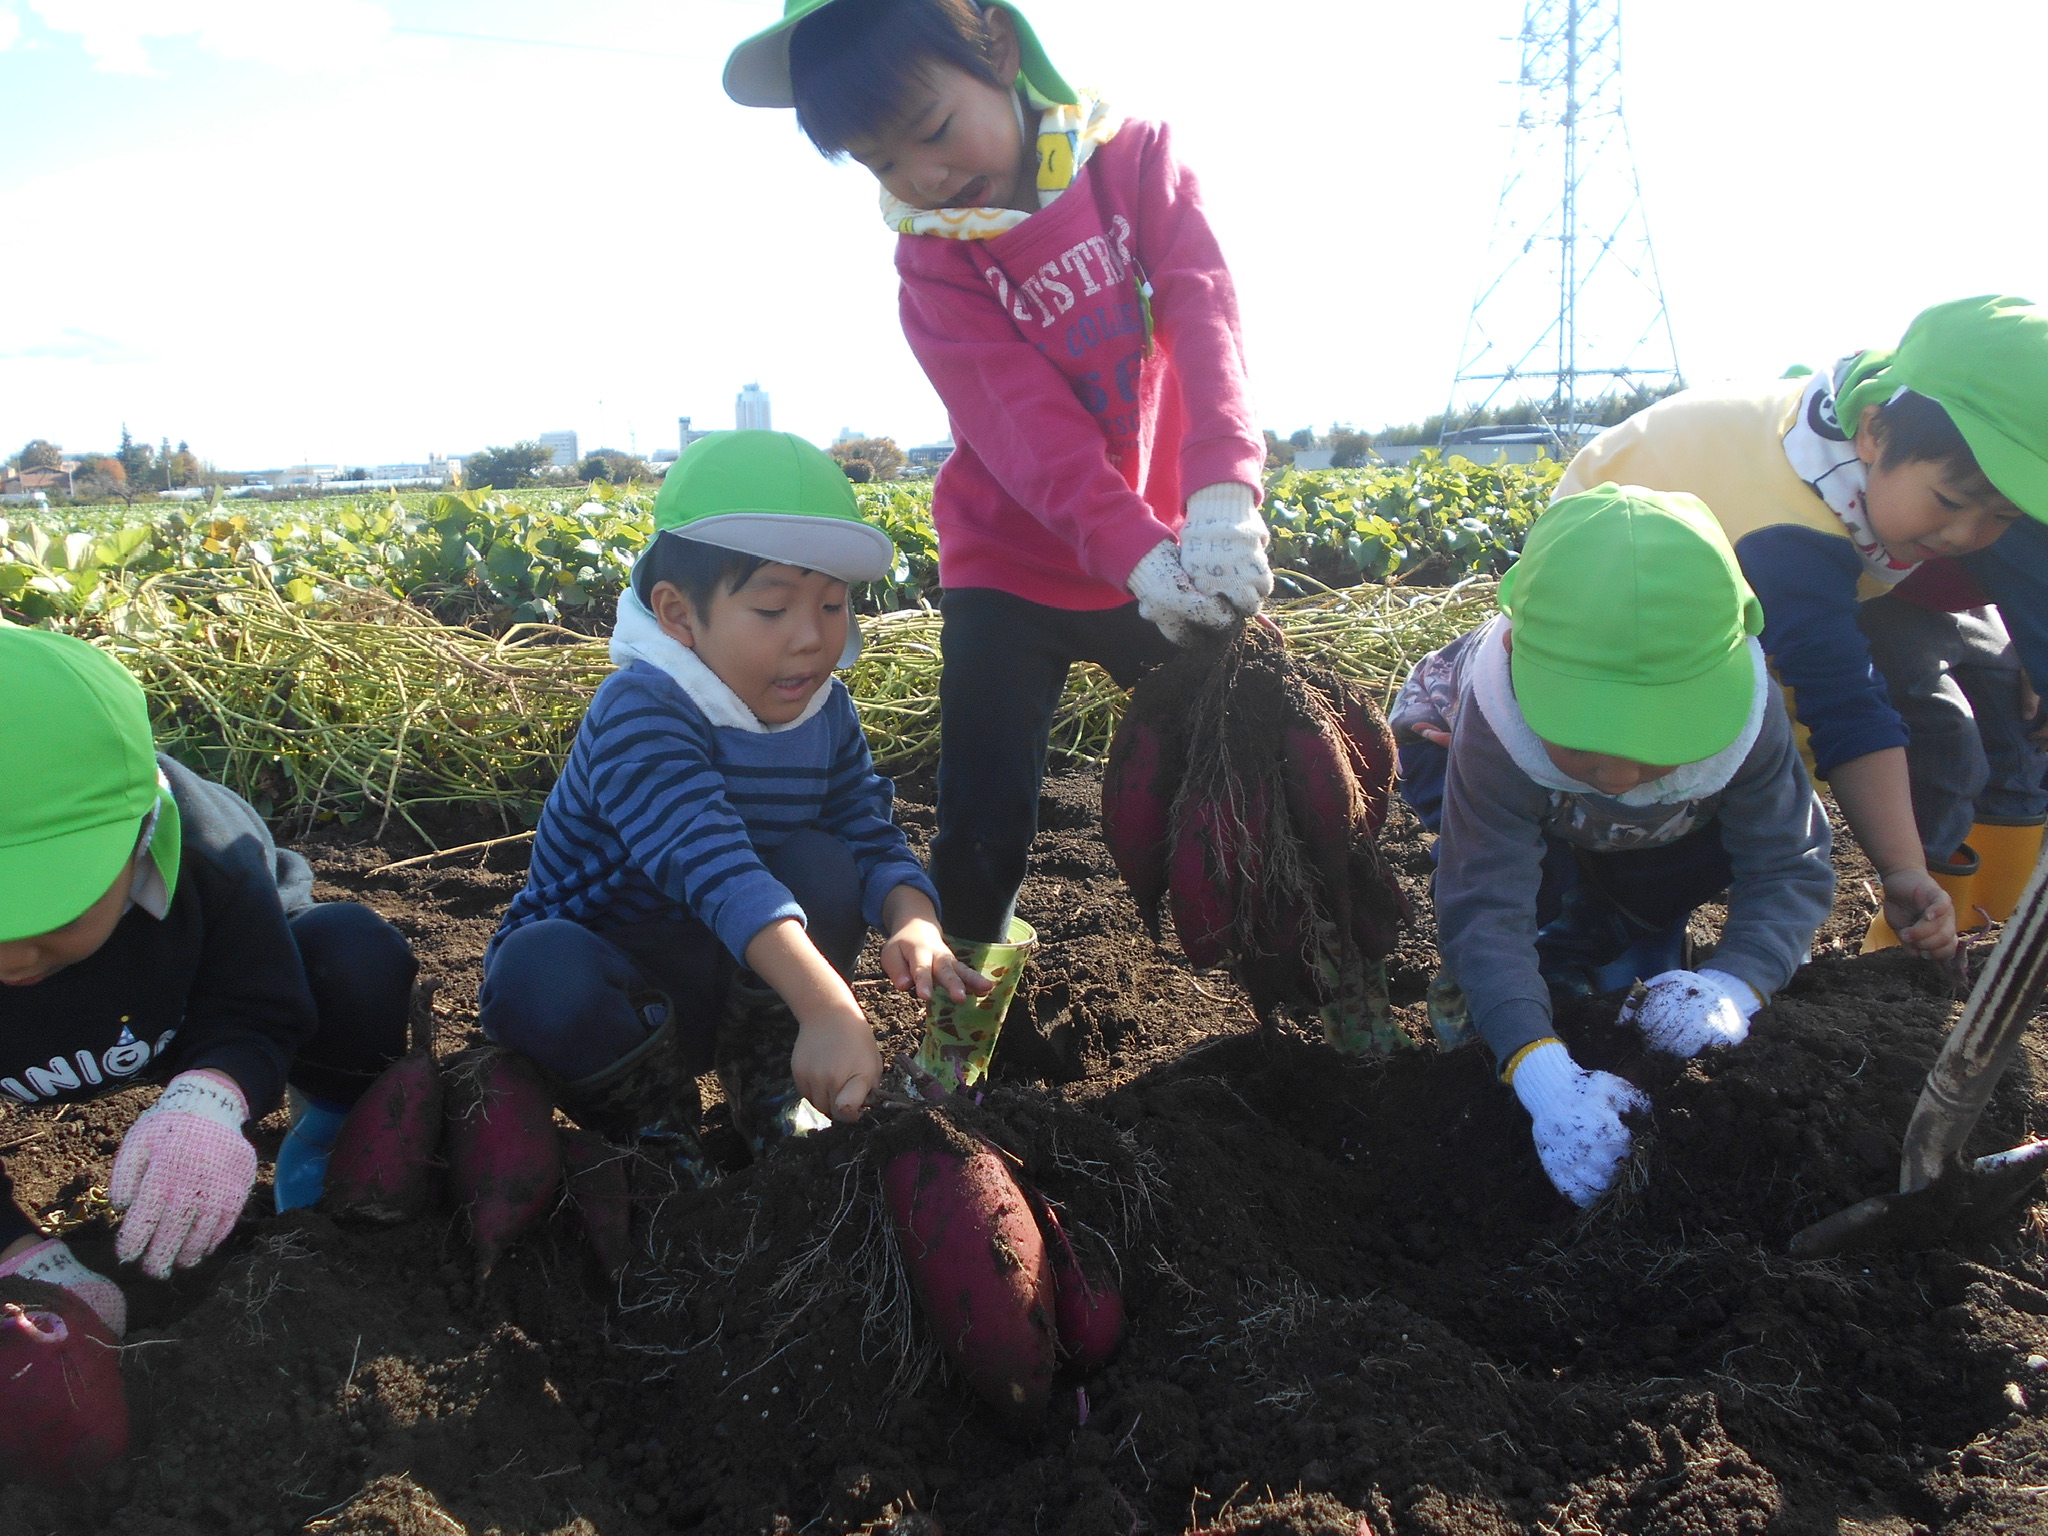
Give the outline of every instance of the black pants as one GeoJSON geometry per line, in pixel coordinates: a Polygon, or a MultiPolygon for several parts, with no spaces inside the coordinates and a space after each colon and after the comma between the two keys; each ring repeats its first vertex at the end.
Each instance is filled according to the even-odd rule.
{"type": "Polygon", "coordinates": [[[320,903],[290,916],[289,924],[316,1006],[319,1022],[314,1036],[298,1051],[287,1080],[312,1097],[334,1103],[352,1103],[383,1070],[407,1051],[411,995],[418,964],[406,940],[394,927],[365,906],[347,902],[320,903]]]}
{"type": "Polygon", "coordinates": [[[1047,607],[995,589],[947,590],[942,599],[941,753],[938,774],[937,832],[931,848],[930,868],[947,932],[969,941],[1003,938],[1026,872],[1052,721],[1072,664],[1094,661],[1125,688],[1173,654],[1174,648],[1155,625],[1139,617],[1135,602],[1106,610],[1075,611],[1047,607]]]}
{"type": "MultiPolygon", "coordinates": [[[[581,1082],[630,1053],[672,1015],[686,1060],[697,1073],[709,1069],[728,987],[740,967],[711,929],[696,918],[644,922],[595,931],[568,919],[546,919],[522,925],[495,942],[480,994],[479,1025],[491,1040],[526,1055],[567,1083],[581,1082]]],[[[866,934],[859,871],[849,846],[829,834],[806,828],[762,856],[762,862],[804,910],[808,935],[830,964],[849,977],[866,934]]]]}

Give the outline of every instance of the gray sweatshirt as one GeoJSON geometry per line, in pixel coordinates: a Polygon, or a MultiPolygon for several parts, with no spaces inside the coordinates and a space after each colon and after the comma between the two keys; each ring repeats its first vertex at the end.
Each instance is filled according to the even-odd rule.
{"type": "Polygon", "coordinates": [[[1814,934],[1830,912],[1834,888],[1829,824],[1800,758],[1780,691],[1755,651],[1758,696],[1745,730],[1727,750],[1616,798],[1564,778],[1548,760],[1514,701],[1502,631],[1506,620],[1496,619],[1418,662],[1390,717],[1398,739],[1416,740],[1415,725],[1428,723],[1451,733],[1434,897],[1442,956],[1465,992],[1475,1027],[1500,1061],[1551,1032],[1551,1007],[1536,957],[1536,902],[1546,837],[1598,852],[1668,845],[1714,820],[1733,870],[1728,920],[1711,965],[1746,982],[1764,999],[1786,984],[1808,955],[1814,934]]]}

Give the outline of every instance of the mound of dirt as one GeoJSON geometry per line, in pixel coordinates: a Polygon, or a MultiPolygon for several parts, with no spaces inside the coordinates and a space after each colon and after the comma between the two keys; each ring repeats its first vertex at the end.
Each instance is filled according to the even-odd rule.
{"type": "MultiPolygon", "coordinates": [[[[1559,1022],[1581,1059],[1630,1075],[1655,1098],[1624,1188],[1585,1217],[1550,1191],[1519,1110],[1477,1051],[1439,1053],[1419,1002],[1434,961],[1420,832],[1397,820],[1386,852],[1423,916],[1390,964],[1399,1016],[1418,1045],[1389,1059],[1341,1060],[1303,1027],[1259,1028],[1237,986],[1148,941],[1094,831],[1096,780],[1082,773],[1048,781],[1041,846],[1021,910],[1043,939],[985,1096],[962,1117],[1016,1156],[1095,1264],[1119,1275],[1132,1322],[1122,1353],[1092,1380],[1062,1380],[1035,1435],[1011,1434],[950,1376],[909,1300],[878,1195],[876,1125],[830,1130],[750,1168],[714,1097],[710,1145],[728,1172],[711,1190],[681,1190],[652,1162],[636,1170],[644,1254],[614,1291],[596,1273],[567,1210],[511,1251],[480,1292],[448,1212],[389,1232],[342,1228],[322,1214],[252,1215],[223,1254],[173,1285],[130,1284],[137,1452],[97,1489],[69,1497],[0,1488],[0,1532],[369,1536],[820,1532],[1486,1536],[1517,1532],[1908,1535],[2048,1529],[2048,1205],[2020,1209],[1982,1237],[1941,1251],[1792,1262],[1785,1240],[1803,1224],[1890,1184],[1917,1085],[1957,1008],[1946,976],[1898,957],[1848,955],[1870,907],[1853,860],[1821,953],[1735,1052],[1686,1066],[1641,1054],[1606,1001],[1559,1022]]],[[[433,980],[440,1051],[473,1043],[476,970],[497,914],[523,878],[523,844],[381,874],[412,848],[335,831],[311,847],[326,896],[367,900],[408,932],[433,980]]],[[[89,1261],[112,1262],[90,1195],[146,1091],[60,1112],[5,1111],[0,1141],[27,1202],[83,1217],[75,1240],[89,1261]]],[[[2039,1027],[1978,1132],[1981,1151],[2018,1141],[2042,1119],[2039,1027]]],[[[913,1044],[918,1016],[867,967],[859,987],[897,1055],[913,1044]]],[[[930,833],[928,784],[908,783],[901,815],[916,841],[930,833]]]]}

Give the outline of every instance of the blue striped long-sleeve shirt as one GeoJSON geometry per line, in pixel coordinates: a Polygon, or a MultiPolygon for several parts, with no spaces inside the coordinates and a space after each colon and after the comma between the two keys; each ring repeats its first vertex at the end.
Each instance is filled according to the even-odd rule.
{"type": "Polygon", "coordinates": [[[892,818],[893,784],[876,772],[851,697],[835,677],[824,705],[798,727],[765,733],[714,725],[677,683],[654,666],[636,660],[600,685],[541,817],[526,886],[509,907],[497,937],[535,920],[564,917],[597,931],[638,922],[695,915],[739,958],[759,930],[778,919],[804,917],[792,894],[766,870],[759,855],[802,829],[817,828],[847,843],[862,877],[864,917],[879,927],[883,901],[897,885],[909,884],[937,900],[934,889],[892,818]]]}

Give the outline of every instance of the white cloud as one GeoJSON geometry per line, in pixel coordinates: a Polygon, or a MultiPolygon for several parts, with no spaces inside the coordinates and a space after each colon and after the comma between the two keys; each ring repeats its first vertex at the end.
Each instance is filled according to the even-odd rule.
{"type": "Polygon", "coordinates": [[[0,51],[4,51],[18,39],[20,28],[19,17],[10,9],[0,9],[0,51]]]}
{"type": "Polygon", "coordinates": [[[201,48],[228,58],[262,63],[289,70],[317,69],[356,60],[383,41],[391,28],[389,14],[370,0],[30,0],[35,12],[52,31],[77,35],[98,70],[115,73],[155,74],[148,50],[150,40],[193,37],[201,48]]]}

